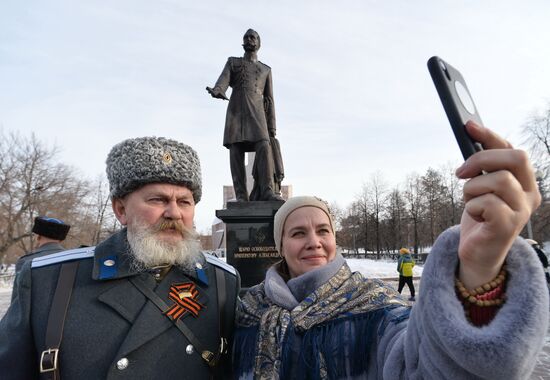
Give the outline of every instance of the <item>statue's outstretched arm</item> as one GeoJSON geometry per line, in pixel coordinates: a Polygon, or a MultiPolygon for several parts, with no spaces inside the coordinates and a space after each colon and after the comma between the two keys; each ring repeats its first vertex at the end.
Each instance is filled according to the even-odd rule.
{"type": "Polygon", "coordinates": [[[229,58],[220,76],[216,82],[214,88],[206,87],[207,91],[212,97],[227,100],[229,100],[226,95],[226,91],[229,87],[231,72],[231,63],[229,58]]]}

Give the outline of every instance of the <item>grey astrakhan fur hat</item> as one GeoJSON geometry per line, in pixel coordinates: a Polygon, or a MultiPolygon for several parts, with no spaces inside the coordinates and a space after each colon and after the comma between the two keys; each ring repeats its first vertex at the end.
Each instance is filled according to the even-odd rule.
{"type": "Polygon", "coordinates": [[[169,139],[161,137],[142,137],[124,140],[112,148],[106,160],[106,171],[110,187],[110,194],[112,198],[120,198],[149,183],[166,183],[186,186],[193,194],[195,204],[200,201],[202,194],[202,188],[200,163],[197,153],[188,145],[169,139]]]}

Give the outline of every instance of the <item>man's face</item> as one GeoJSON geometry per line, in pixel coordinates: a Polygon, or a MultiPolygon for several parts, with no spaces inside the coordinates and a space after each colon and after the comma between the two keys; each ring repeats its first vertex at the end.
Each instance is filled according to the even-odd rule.
{"type": "Polygon", "coordinates": [[[116,215],[121,224],[127,226],[129,231],[134,231],[139,228],[154,228],[156,237],[167,243],[176,243],[182,241],[184,237],[178,225],[182,225],[192,230],[195,206],[192,192],[188,188],[178,185],[154,183],[146,185],[120,199],[113,199],[113,208],[116,215]]]}
{"type": "Polygon", "coordinates": [[[248,51],[253,52],[258,50],[260,46],[260,43],[258,34],[254,32],[248,32],[244,35],[243,40],[243,47],[245,51],[248,51]]]}

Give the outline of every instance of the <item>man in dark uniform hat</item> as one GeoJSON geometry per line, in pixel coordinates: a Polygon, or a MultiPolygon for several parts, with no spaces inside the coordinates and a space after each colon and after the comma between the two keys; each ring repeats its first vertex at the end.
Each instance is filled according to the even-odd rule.
{"type": "Polygon", "coordinates": [[[230,57],[213,89],[207,86],[207,90],[213,98],[227,99],[225,92],[231,85],[232,91],[227,110],[223,144],[230,152],[230,164],[234,189],[237,201],[243,202],[249,200],[244,160],[245,152],[255,152],[254,170],[253,175],[256,189],[251,199],[256,201],[283,200],[274,191],[274,167],[270,137],[274,138],[276,133],[275,112],[274,107],[271,68],[258,60],[257,52],[261,44],[260,37],[256,31],[249,29],[243,37],[243,47],[245,52],[243,57],[230,57]]]}
{"type": "Polygon", "coordinates": [[[20,258],[16,264],[16,274],[20,271],[22,266],[25,261],[38,257],[65,250],[65,249],[61,244],[65,239],[70,229],[70,225],[66,224],[62,221],[55,218],[39,216],[35,218],[32,231],[36,236],[36,249],[20,258]]]}
{"type": "Polygon", "coordinates": [[[0,376],[3,380],[54,378],[53,374],[64,379],[202,379],[229,377],[227,348],[231,344],[234,317],[240,280],[236,271],[224,262],[199,251],[197,235],[193,228],[195,205],[200,201],[202,191],[200,165],[196,152],[187,145],[164,138],[146,137],[125,140],[113,147],[107,158],[107,171],[114,213],[124,228],[95,247],[80,248],[37,258],[24,264],[14,286],[12,302],[0,325],[0,376]]]}

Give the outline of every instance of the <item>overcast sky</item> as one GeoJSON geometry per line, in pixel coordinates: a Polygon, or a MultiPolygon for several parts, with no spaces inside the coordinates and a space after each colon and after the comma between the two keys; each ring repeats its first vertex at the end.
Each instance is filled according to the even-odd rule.
{"type": "Polygon", "coordinates": [[[458,164],[462,159],[426,67],[427,58],[437,54],[462,71],[484,122],[517,145],[521,143],[520,127],[530,114],[550,101],[550,1],[388,1],[202,1],[66,1],[4,0],[0,2],[0,128],[28,135],[33,131],[40,140],[61,147],[60,161],[73,166],[91,180],[104,172],[104,159],[112,146],[126,138],[153,135],[174,138],[195,147],[201,157],[203,172],[203,199],[197,206],[196,224],[200,231],[206,231],[214,218],[214,210],[222,207],[222,186],[231,184],[227,149],[221,145],[227,102],[209,97],[204,88],[214,84],[229,56],[242,56],[242,35],[250,27],[258,31],[262,40],[259,59],[272,67],[278,135],[282,148],[286,175],[284,184],[292,184],[295,195],[314,194],[345,207],[350,204],[373,173],[379,171],[390,186],[398,186],[412,171],[422,174],[430,167],[437,168],[448,162],[458,164]]]}

